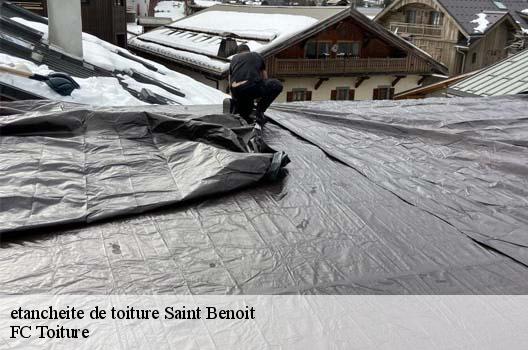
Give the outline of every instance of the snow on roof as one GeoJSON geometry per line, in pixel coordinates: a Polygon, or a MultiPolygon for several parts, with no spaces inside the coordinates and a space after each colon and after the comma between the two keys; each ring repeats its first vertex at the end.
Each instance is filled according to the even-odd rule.
{"type": "Polygon", "coordinates": [[[204,67],[219,72],[227,71],[228,65],[225,60],[213,58],[217,55],[222,38],[227,33],[231,33],[237,36],[236,40],[238,44],[247,44],[252,51],[261,52],[283,42],[316,24],[321,19],[305,15],[300,15],[273,13],[249,13],[240,8],[239,12],[231,10],[224,10],[222,5],[208,11],[204,11],[192,16],[179,20],[164,28],[152,31],[130,40],[129,44],[133,47],[154,52],[169,58],[204,67]]]}
{"type": "Polygon", "coordinates": [[[195,5],[199,7],[210,7],[222,3],[222,1],[218,1],[202,0],[195,0],[193,1],[194,5],[195,5]]]}
{"type": "Polygon", "coordinates": [[[139,25],[135,23],[127,23],[127,32],[136,36],[142,34],[143,34],[144,30],[143,26],[139,25]]]}
{"type": "Polygon", "coordinates": [[[169,17],[174,20],[181,19],[179,18],[185,17],[185,7],[183,1],[161,1],[155,6],[154,13],[154,17],[169,17]]]}
{"type": "MultiPolygon", "coordinates": [[[[102,106],[127,105],[144,105],[147,104],[135,98],[122,87],[117,79],[113,77],[93,77],[84,79],[75,77],[75,81],[82,87],[73,91],[71,96],[62,96],[55,92],[43,82],[38,81],[9,74],[0,72],[0,82],[5,83],[50,99],[71,102],[102,106]]],[[[53,72],[45,65],[37,65],[32,62],[5,54],[0,53],[0,61],[2,64],[14,67],[20,70],[28,70],[34,73],[39,74],[46,75],[53,72]]]]}
{"type": "Polygon", "coordinates": [[[487,19],[487,14],[483,13],[476,14],[478,18],[470,22],[477,24],[477,27],[476,27],[472,30],[476,33],[484,33],[488,27],[489,23],[490,23],[487,19]]]}
{"type": "MultiPolygon", "coordinates": [[[[138,57],[137,61],[124,57],[118,53],[133,55],[128,51],[106,42],[92,35],[83,33],[83,42],[84,60],[88,63],[115,73],[127,83],[132,83],[132,78],[127,78],[126,74],[139,73],[179,90],[186,96],[184,97],[169,93],[165,90],[153,85],[136,82],[132,84],[128,84],[131,89],[139,91],[144,87],[163,96],[177,103],[186,105],[191,104],[221,104],[226,95],[218,90],[196,81],[188,76],[175,72],[160,64],[138,57]],[[157,71],[149,69],[141,62],[157,69],[157,71]]],[[[121,105],[140,104],[138,100],[134,98],[119,85],[111,85],[118,82],[116,78],[105,78],[95,77],[89,82],[100,81],[122,90],[123,95],[117,97],[111,96],[107,99],[101,94],[100,99],[94,98],[93,103],[102,105],[116,104],[121,105]]],[[[30,21],[20,18],[12,18],[17,22],[45,33],[43,39],[47,38],[48,27],[44,24],[30,21]]],[[[91,103],[82,101],[85,96],[87,101],[92,101],[91,97],[95,92],[88,90],[81,89],[76,92],[83,95],[72,96],[74,102],[91,103]]],[[[60,97],[52,91],[44,84],[36,82],[49,91],[42,96],[63,100],[69,100],[69,98],[60,97]]],[[[29,69],[39,69],[47,73],[47,66],[31,66],[23,62],[29,69]]],[[[12,80],[13,77],[6,78],[4,73],[1,79],[9,79],[13,82],[22,83],[18,80],[12,80]]],[[[83,80],[76,78],[82,87],[83,80]]],[[[103,89],[96,84],[96,88],[103,89]]],[[[36,88],[36,86],[27,86],[36,88]]]]}
{"type": "Polygon", "coordinates": [[[211,32],[220,34],[224,32],[232,33],[242,37],[249,37],[264,40],[273,40],[288,36],[308,28],[319,21],[316,18],[300,15],[233,12],[227,12],[218,10],[204,12],[200,15],[188,17],[181,20],[175,24],[178,28],[185,29],[192,31],[198,30],[211,32]]]}

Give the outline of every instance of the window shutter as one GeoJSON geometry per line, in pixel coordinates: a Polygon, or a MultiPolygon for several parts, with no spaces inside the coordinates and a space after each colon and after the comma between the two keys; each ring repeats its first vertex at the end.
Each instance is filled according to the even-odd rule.
{"type": "Polygon", "coordinates": [[[351,89],[349,91],[349,95],[348,97],[350,97],[347,99],[351,100],[355,100],[355,90],[351,89]]]}
{"type": "Polygon", "coordinates": [[[287,102],[292,102],[293,100],[293,91],[289,91],[288,93],[287,91],[287,102]]]}
{"type": "Polygon", "coordinates": [[[373,100],[379,100],[379,90],[380,89],[377,88],[373,89],[373,100]]]}
{"type": "Polygon", "coordinates": [[[389,92],[389,99],[393,100],[392,99],[394,98],[395,90],[394,88],[391,88],[389,92]]]}
{"type": "Polygon", "coordinates": [[[331,93],[331,100],[337,100],[337,90],[332,90],[331,93]]]}
{"type": "Polygon", "coordinates": [[[305,94],[306,98],[306,101],[311,101],[312,99],[312,91],[306,91],[306,96],[305,94]]]}

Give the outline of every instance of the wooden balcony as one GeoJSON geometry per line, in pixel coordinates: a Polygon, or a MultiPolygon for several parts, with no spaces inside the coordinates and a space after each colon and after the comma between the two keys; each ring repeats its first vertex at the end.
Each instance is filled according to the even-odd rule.
{"type": "Polygon", "coordinates": [[[411,57],[405,58],[354,58],[300,59],[275,59],[268,63],[268,70],[272,75],[279,76],[295,76],[318,75],[340,75],[398,73],[425,73],[430,72],[431,68],[422,60],[418,60],[411,57]]]}
{"type": "Polygon", "coordinates": [[[424,37],[437,38],[441,38],[443,34],[442,27],[437,25],[415,24],[411,23],[391,22],[390,25],[390,32],[396,32],[396,30],[398,34],[406,34],[424,37]]]}

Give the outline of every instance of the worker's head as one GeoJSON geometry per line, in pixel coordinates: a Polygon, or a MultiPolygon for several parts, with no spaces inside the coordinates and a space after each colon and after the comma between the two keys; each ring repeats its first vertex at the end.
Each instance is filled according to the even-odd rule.
{"type": "Polygon", "coordinates": [[[237,47],[237,53],[241,53],[250,52],[250,50],[249,46],[245,44],[242,44],[237,47]]]}

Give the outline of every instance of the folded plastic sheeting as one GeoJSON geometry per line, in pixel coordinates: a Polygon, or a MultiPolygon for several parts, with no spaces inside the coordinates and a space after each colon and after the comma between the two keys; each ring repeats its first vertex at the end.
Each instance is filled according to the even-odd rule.
{"type": "Polygon", "coordinates": [[[199,197],[213,195],[253,184],[267,176],[274,176],[287,161],[284,153],[254,153],[255,136],[253,129],[228,116],[198,116],[171,114],[167,109],[163,115],[132,110],[90,109],[83,107],[42,102],[34,105],[14,104],[3,109],[4,117],[0,118],[0,232],[31,228],[54,224],[84,221],[89,222],[118,215],[143,212],[158,207],[199,197]]]}
{"type": "Polygon", "coordinates": [[[528,265],[528,96],[485,99],[430,99],[417,101],[352,103],[307,103],[278,107],[272,116],[275,121],[304,139],[316,145],[326,153],[350,166],[379,186],[395,194],[404,201],[446,222],[473,239],[528,265]]]}

